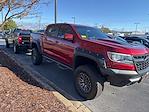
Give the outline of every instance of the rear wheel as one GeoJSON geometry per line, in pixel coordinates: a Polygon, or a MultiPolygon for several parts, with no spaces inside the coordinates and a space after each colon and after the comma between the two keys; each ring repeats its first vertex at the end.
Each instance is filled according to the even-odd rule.
{"type": "Polygon", "coordinates": [[[87,100],[94,99],[96,97],[100,96],[104,88],[104,80],[101,78],[99,78],[95,75],[98,75],[98,73],[92,66],[88,65],[84,65],[79,67],[75,70],[75,85],[76,89],[81,96],[87,100]]]}
{"type": "Polygon", "coordinates": [[[42,55],[38,50],[36,47],[32,49],[32,54],[31,59],[32,57],[32,63],[35,65],[40,65],[42,62],[42,55]]]}
{"type": "Polygon", "coordinates": [[[6,48],[9,48],[10,46],[8,40],[7,39],[5,40],[6,44],[6,48]]]}

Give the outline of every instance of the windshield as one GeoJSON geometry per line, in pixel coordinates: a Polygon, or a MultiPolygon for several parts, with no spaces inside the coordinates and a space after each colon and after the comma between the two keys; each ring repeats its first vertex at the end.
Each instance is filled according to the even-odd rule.
{"type": "Polygon", "coordinates": [[[109,38],[106,34],[104,34],[100,29],[92,27],[82,26],[76,26],[76,30],[79,35],[80,33],[80,35],[83,39],[87,39],[91,40],[94,39],[96,40],[100,39],[109,38]]]}
{"type": "Polygon", "coordinates": [[[30,35],[31,31],[29,30],[21,30],[20,35],[30,35]]]}

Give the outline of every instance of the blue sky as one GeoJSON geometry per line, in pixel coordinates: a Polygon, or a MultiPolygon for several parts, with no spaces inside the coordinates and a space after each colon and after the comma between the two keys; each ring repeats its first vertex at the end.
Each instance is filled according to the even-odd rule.
{"type": "MultiPolygon", "coordinates": [[[[113,29],[136,30],[135,29],[135,24],[133,23],[141,23],[138,25],[138,29],[143,30],[149,30],[149,0],[58,0],[58,22],[65,22],[72,23],[73,21],[72,17],[75,16],[77,22],[75,23],[88,25],[95,26],[95,24],[102,25],[109,27],[113,29]]],[[[42,23],[50,23],[54,22],[54,0],[49,0],[50,2],[51,3],[47,6],[44,5],[40,6],[40,10],[42,18],[42,23]]],[[[32,22],[36,22],[39,20],[37,19],[33,20],[25,20],[23,21],[32,22]]]]}

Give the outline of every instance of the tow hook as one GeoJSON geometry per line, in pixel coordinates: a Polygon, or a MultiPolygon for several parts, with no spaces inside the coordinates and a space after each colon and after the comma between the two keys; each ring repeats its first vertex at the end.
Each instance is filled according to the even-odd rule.
{"type": "Polygon", "coordinates": [[[141,76],[141,78],[138,82],[138,83],[142,83],[141,82],[143,78],[141,76]]]}
{"type": "Polygon", "coordinates": [[[146,75],[141,77],[141,79],[137,82],[139,83],[143,80],[144,80],[148,77],[149,73],[148,71],[146,74],[146,75]]]}

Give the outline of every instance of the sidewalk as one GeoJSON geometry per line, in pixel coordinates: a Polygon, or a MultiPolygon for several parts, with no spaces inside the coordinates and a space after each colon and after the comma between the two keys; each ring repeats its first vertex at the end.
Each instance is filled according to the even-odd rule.
{"type": "Polygon", "coordinates": [[[35,86],[33,86],[21,80],[12,72],[8,69],[3,67],[0,67],[0,112],[67,112],[68,110],[63,103],[56,98],[53,94],[52,91],[48,91],[35,86]]]}
{"type": "Polygon", "coordinates": [[[1,39],[0,37],[0,45],[5,45],[6,44],[4,39],[1,39]]]}

